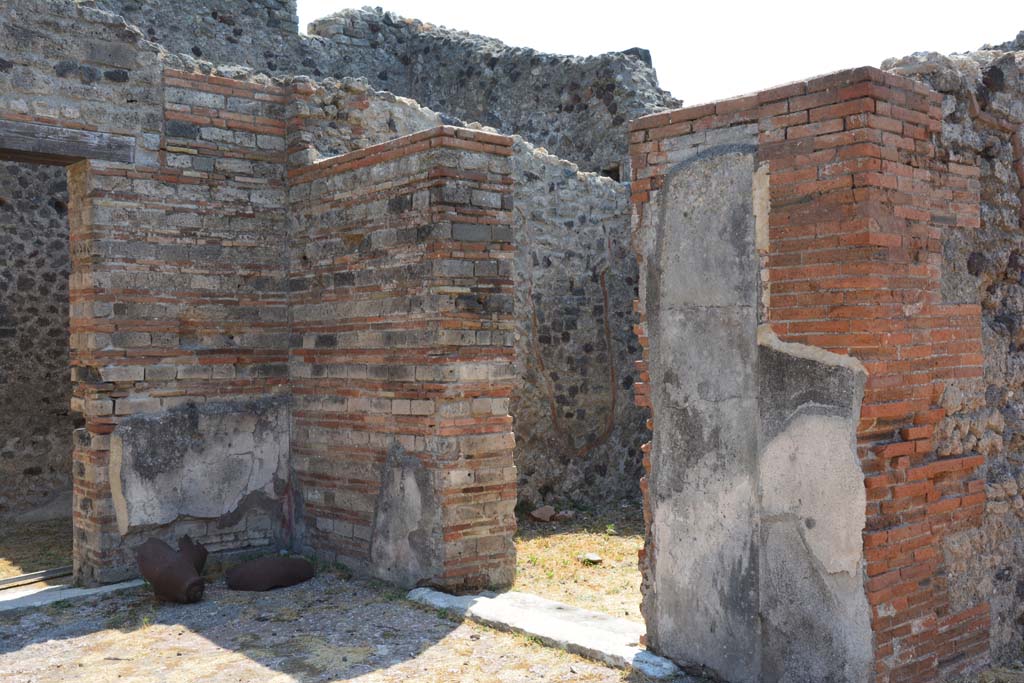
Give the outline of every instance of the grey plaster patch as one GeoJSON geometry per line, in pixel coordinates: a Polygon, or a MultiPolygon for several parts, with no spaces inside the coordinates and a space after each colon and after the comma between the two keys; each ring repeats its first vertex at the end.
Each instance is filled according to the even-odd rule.
{"type": "Polygon", "coordinates": [[[690,305],[709,307],[736,305],[756,296],[755,285],[758,275],[754,260],[753,184],[754,161],[752,145],[735,144],[708,149],[674,168],[668,175],[658,197],[659,232],[660,248],[655,253],[660,271],[661,287],[672,295],[661,299],[661,305],[669,309],[690,305]]]}
{"type": "Polygon", "coordinates": [[[801,413],[793,419],[788,427],[765,446],[760,459],[761,502],[764,521],[770,524],[784,521],[795,523],[808,550],[828,573],[844,572],[852,576],[860,572],[862,556],[861,534],[865,523],[865,493],[860,469],[854,448],[848,443],[850,421],[839,417],[801,413]]]}
{"type": "Polygon", "coordinates": [[[699,661],[732,680],[756,679],[760,643],[754,617],[758,609],[756,349],[758,268],[754,239],[753,198],[754,147],[740,143],[704,149],[672,170],[659,194],[645,290],[648,319],[655,428],[651,457],[650,493],[653,517],[651,532],[656,555],[643,609],[653,649],[678,661],[699,661]]]}
{"type": "Polygon", "coordinates": [[[808,680],[835,681],[868,680],[873,660],[870,612],[864,588],[863,532],[866,521],[866,496],[861,468],[856,452],[856,432],[866,372],[858,360],[798,344],[780,342],[766,325],[759,330],[760,496],[760,593],[763,636],[761,675],[767,680],[790,681],[808,680]]]}
{"type": "Polygon", "coordinates": [[[370,552],[372,572],[378,577],[401,586],[412,586],[427,578],[440,575],[443,570],[443,538],[440,502],[438,498],[436,475],[417,458],[406,454],[396,443],[389,450],[387,459],[382,467],[381,484],[374,515],[370,552]]]}
{"type": "Polygon", "coordinates": [[[111,437],[110,481],[119,530],[123,534],[142,527],[167,524],[181,517],[212,519],[232,515],[251,494],[261,493],[274,500],[281,496],[281,483],[287,480],[289,437],[287,401],[283,399],[269,397],[260,399],[189,404],[163,412],[131,416],[121,422],[111,437]]]}
{"type": "Polygon", "coordinates": [[[678,681],[682,671],[673,662],[650,652],[639,645],[646,629],[641,624],[600,613],[581,609],[525,593],[510,592],[491,597],[484,595],[456,597],[427,588],[411,590],[407,599],[437,609],[443,609],[498,629],[532,636],[551,646],[620,668],[630,668],[656,680],[671,678],[678,681]]]}
{"type": "Polygon", "coordinates": [[[644,612],[653,649],[678,661],[698,661],[729,681],[866,680],[873,659],[870,615],[863,585],[862,531],[865,525],[865,491],[854,439],[866,373],[858,361],[806,346],[780,342],[767,326],[758,327],[759,247],[763,249],[767,225],[767,177],[756,164],[752,146],[730,138],[730,144],[698,150],[670,172],[638,238],[648,266],[643,289],[650,339],[650,368],[654,421],[649,492],[652,514],[651,540],[654,556],[645,584],[644,612]]]}

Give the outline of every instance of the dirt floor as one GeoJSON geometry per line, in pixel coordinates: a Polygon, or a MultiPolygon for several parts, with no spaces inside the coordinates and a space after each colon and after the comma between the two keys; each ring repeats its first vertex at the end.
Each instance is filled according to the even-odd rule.
{"type": "MultiPolygon", "coordinates": [[[[264,683],[347,681],[386,683],[411,681],[428,683],[615,682],[651,683],[639,673],[620,671],[544,646],[528,638],[503,633],[407,602],[403,592],[374,581],[350,579],[346,572],[327,567],[308,583],[267,593],[229,592],[215,568],[203,602],[186,606],[157,602],[145,587],[41,608],[0,614],[0,681],[15,683],[107,682],[264,683]]],[[[639,508],[627,506],[595,513],[580,513],[569,522],[543,523],[522,520],[518,537],[519,573],[515,589],[638,620],[639,582],[635,553],[642,544],[642,519],[639,508]],[[576,557],[590,551],[603,557],[600,565],[584,565],[576,557]]],[[[974,683],[1024,683],[1020,662],[1011,667],[996,669],[962,680],[974,683]]],[[[12,543],[9,528],[3,542],[12,543]]]]}
{"type": "Polygon", "coordinates": [[[373,582],[346,579],[342,574],[323,570],[312,582],[263,594],[227,591],[220,579],[209,586],[203,602],[187,606],[157,603],[144,588],[0,616],[0,680],[21,683],[81,681],[268,682],[302,681],[417,682],[623,681],[646,682],[644,677],[603,666],[519,637],[456,620],[444,613],[422,609],[403,599],[404,593],[373,582]]]}
{"type": "Polygon", "coordinates": [[[72,552],[73,534],[71,518],[57,520],[19,524],[0,524],[0,579],[8,578],[28,573],[65,566],[72,565],[72,552]]]}
{"type": "Polygon", "coordinates": [[[632,620],[642,621],[639,609],[641,596],[637,554],[643,545],[643,515],[640,505],[620,504],[595,512],[579,511],[573,520],[547,523],[534,521],[525,516],[520,517],[516,540],[517,560],[517,577],[513,590],[533,593],[554,600],[632,620]],[[586,564],[579,558],[587,553],[595,553],[602,558],[599,565],[586,564]]]}
{"type": "Polygon", "coordinates": [[[1024,683],[1024,663],[1018,662],[1011,668],[1000,668],[994,669],[984,672],[974,679],[966,679],[967,681],[981,683],[1024,683]]]}

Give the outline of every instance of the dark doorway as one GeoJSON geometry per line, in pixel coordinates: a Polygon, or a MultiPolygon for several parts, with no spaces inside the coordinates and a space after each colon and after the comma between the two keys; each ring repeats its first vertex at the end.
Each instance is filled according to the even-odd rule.
{"type": "Polygon", "coordinates": [[[72,432],[78,424],[70,410],[71,382],[69,359],[69,280],[71,267],[69,245],[67,172],[64,166],[0,160],[0,588],[22,582],[17,577],[72,565],[72,432]]]}

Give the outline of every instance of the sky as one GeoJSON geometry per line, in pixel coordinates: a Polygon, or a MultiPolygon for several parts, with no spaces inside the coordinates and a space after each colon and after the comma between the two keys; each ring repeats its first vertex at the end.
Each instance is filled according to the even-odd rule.
{"type": "MultiPolygon", "coordinates": [[[[1024,27],[1024,1],[875,0],[763,0],[759,3],[734,0],[684,0],[639,2],[595,0],[517,0],[505,3],[490,3],[479,0],[376,0],[383,8],[406,17],[500,39],[507,44],[563,54],[588,55],[637,47],[650,49],[661,86],[690,105],[735,96],[845,68],[880,64],[885,59],[919,51],[962,52],[1012,40],[1024,27]]],[[[368,5],[370,0],[297,0],[302,31],[310,21],[345,8],[368,5]]]]}

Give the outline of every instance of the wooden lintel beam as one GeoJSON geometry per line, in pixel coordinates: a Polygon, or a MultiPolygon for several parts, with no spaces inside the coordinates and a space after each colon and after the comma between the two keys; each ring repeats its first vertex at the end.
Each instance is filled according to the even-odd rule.
{"type": "Polygon", "coordinates": [[[129,136],[59,127],[41,124],[0,119],[0,159],[62,165],[67,165],[83,159],[88,159],[130,163],[134,161],[135,139],[129,136]]]}

